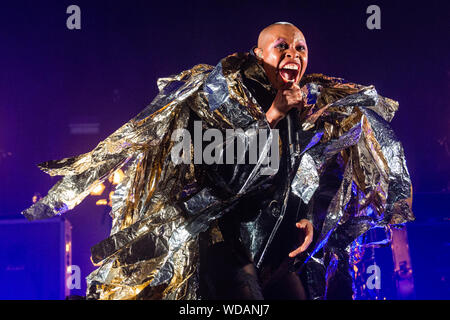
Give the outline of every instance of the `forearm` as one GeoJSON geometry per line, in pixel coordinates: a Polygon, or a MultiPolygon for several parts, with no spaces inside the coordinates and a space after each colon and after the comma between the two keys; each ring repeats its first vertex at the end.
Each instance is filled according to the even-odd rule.
{"type": "Polygon", "coordinates": [[[268,110],[266,113],[266,118],[269,124],[272,129],[275,128],[279,121],[284,118],[285,115],[282,113],[272,105],[268,110]]]}

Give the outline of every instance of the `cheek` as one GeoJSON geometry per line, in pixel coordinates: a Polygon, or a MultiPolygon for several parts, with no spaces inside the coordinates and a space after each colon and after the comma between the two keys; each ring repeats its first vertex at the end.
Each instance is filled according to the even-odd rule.
{"type": "Polygon", "coordinates": [[[306,54],[301,56],[302,64],[302,69],[305,70],[308,64],[308,55],[306,52],[306,54]]]}
{"type": "Polygon", "coordinates": [[[275,79],[276,77],[276,69],[271,65],[267,63],[265,63],[264,62],[263,67],[267,76],[272,83],[275,79]]]}
{"type": "Polygon", "coordinates": [[[268,54],[264,58],[265,63],[276,69],[278,65],[279,61],[280,55],[273,51],[268,54]]]}
{"type": "Polygon", "coordinates": [[[301,55],[300,57],[302,66],[301,69],[299,77],[299,79],[301,79],[305,73],[307,67],[308,61],[308,57],[306,53],[305,55],[301,55]]]}

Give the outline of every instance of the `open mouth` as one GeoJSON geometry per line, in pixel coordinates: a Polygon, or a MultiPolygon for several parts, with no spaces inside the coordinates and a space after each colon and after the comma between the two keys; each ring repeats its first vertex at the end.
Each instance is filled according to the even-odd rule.
{"type": "Polygon", "coordinates": [[[284,82],[288,83],[289,82],[296,82],[299,72],[300,69],[298,64],[294,63],[286,63],[279,71],[279,73],[284,82]]]}

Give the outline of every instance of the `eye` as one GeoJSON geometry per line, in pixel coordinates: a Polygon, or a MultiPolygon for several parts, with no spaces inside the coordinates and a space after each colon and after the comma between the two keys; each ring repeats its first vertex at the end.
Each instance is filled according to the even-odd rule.
{"type": "Polygon", "coordinates": [[[282,42],[275,47],[280,49],[283,50],[284,50],[288,49],[288,45],[284,42],[282,42]]]}
{"type": "Polygon", "coordinates": [[[300,45],[296,47],[296,50],[299,51],[305,51],[306,49],[307,48],[303,45],[300,45]]]}

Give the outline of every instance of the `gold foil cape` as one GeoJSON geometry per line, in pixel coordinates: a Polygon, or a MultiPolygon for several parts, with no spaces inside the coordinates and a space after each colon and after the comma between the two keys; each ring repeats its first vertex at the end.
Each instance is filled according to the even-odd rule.
{"type": "MultiPolygon", "coordinates": [[[[74,208],[99,184],[121,167],[126,178],[116,187],[112,200],[111,216],[113,220],[111,236],[92,248],[92,260],[102,265],[88,276],[88,298],[101,299],[197,299],[199,264],[198,236],[267,178],[262,172],[266,165],[259,162],[246,172],[239,184],[224,196],[219,197],[201,183],[205,167],[192,164],[176,164],[171,160],[172,134],[177,129],[189,128],[194,119],[200,119],[205,128],[217,128],[223,132],[227,129],[269,129],[263,109],[244,84],[242,78],[243,65],[247,64],[245,75],[261,82],[268,91],[272,90],[261,67],[255,63],[248,65],[248,54],[235,54],[225,58],[216,66],[198,65],[177,75],[158,80],[159,94],[143,111],[103,141],[92,151],[75,157],[39,164],[40,169],[53,176],[64,176],[44,198],[22,212],[29,220],[49,218],[74,208]]],[[[407,203],[411,188],[402,147],[388,123],[399,106],[396,102],[378,95],[374,88],[347,83],[340,79],[315,74],[304,77],[302,84],[308,88],[308,105],[298,119],[302,129],[297,132],[301,147],[300,162],[291,185],[291,192],[307,205],[314,196],[324,169],[330,159],[338,157],[344,172],[342,182],[323,217],[309,216],[319,233],[319,240],[310,257],[324,265],[324,261],[314,258],[314,254],[329,242],[344,244],[336,247],[347,249],[351,241],[373,226],[403,223],[414,219],[407,203]],[[339,237],[350,234],[344,241],[339,237]]],[[[272,134],[266,142],[266,146],[272,143],[272,134]]],[[[191,161],[194,156],[191,145],[191,161]]]]}

